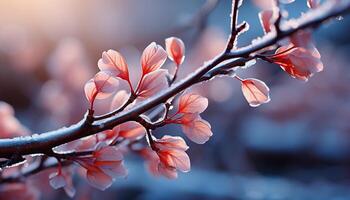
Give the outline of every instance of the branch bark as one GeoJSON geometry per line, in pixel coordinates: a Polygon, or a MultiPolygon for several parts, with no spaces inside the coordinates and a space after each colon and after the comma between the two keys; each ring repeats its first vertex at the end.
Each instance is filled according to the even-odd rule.
{"type": "Polygon", "coordinates": [[[219,74],[216,70],[220,70],[220,67],[229,67],[233,68],[242,65],[236,59],[248,58],[256,52],[266,47],[273,45],[278,41],[285,38],[302,29],[311,28],[316,28],[323,22],[340,15],[347,14],[350,10],[350,2],[339,5],[331,5],[331,3],[327,3],[315,10],[310,12],[306,17],[299,18],[296,22],[297,25],[292,27],[281,26],[281,30],[278,34],[274,33],[268,34],[258,41],[250,45],[228,52],[224,51],[216,57],[182,80],[176,83],[161,93],[138,105],[129,110],[121,112],[114,116],[100,120],[90,119],[87,115],[79,122],[69,127],[65,127],[60,129],[40,134],[35,134],[31,136],[0,140],[0,157],[4,157],[9,158],[13,155],[44,154],[59,145],[107,130],[127,121],[134,121],[143,113],[165,102],[170,98],[187,88],[197,83],[210,79],[215,73],[219,74]],[[224,61],[228,61],[224,64],[220,64],[224,61]]]}

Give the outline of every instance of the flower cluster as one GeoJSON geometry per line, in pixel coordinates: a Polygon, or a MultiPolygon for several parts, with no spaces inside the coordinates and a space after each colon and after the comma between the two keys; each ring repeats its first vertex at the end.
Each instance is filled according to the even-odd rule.
{"type": "MultiPolygon", "coordinates": [[[[189,91],[179,91],[185,89],[179,87],[180,83],[174,86],[178,72],[185,59],[185,45],[181,39],[174,37],[165,39],[165,48],[153,42],[144,49],[140,59],[140,75],[132,74],[125,58],[117,51],[111,49],[103,52],[97,64],[99,70],[84,86],[85,95],[90,105],[88,113],[82,124],[82,128],[99,127],[96,134],[85,137],[45,151],[46,156],[57,158],[57,170],[49,175],[49,183],[55,189],[61,188],[72,198],[76,192],[73,185],[74,171],[79,170],[78,174],[85,178],[90,185],[101,190],[107,189],[118,178],[127,176],[128,172],[124,164],[124,158],[127,153],[133,152],[142,157],[145,161],[146,166],[153,175],[173,179],[178,177],[178,172],[188,172],[191,168],[190,158],[186,152],[189,148],[184,139],[180,136],[160,135],[153,130],[171,124],[180,126],[187,139],[197,144],[203,144],[209,141],[213,134],[209,122],[203,119],[201,115],[208,108],[208,99],[197,93],[189,91]],[[98,123],[121,112],[130,110],[142,101],[146,101],[151,98],[156,99],[156,95],[161,93],[170,87],[180,90],[173,90],[182,94],[171,94],[165,99],[160,98],[161,105],[146,107],[146,112],[131,118],[127,121],[109,129],[98,123]],[[106,99],[110,97],[110,112],[100,116],[94,116],[95,100],[106,99]],[[167,69],[162,68],[168,57],[176,67],[173,73],[169,73],[167,69]],[[152,119],[151,113],[158,108],[162,108],[161,112],[157,114],[158,120],[152,119]],[[139,77],[135,83],[132,76],[139,77]],[[71,163],[75,163],[79,167],[73,167],[71,163]]],[[[291,77],[299,80],[308,81],[310,77],[324,69],[320,54],[312,41],[311,30],[298,30],[287,38],[259,51],[254,51],[249,55],[244,57],[247,67],[249,60],[261,59],[277,65],[291,77]]],[[[240,81],[243,95],[250,106],[255,107],[270,101],[269,87],[262,81],[254,78],[241,78],[236,73],[236,69],[240,66],[235,66],[229,69],[221,69],[221,75],[228,75],[240,81]]],[[[281,8],[273,0],[265,1],[254,0],[255,2],[271,6],[264,6],[264,10],[259,13],[259,18],[265,35],[278,35],[282,32],[280,25],[281,21],[287,26],[294,26],[293,21],[287,21],[283,19],[281,8]]],[[[30,132],[20,124],[14,116],[14,110],[7,104],[0,101],[0,138],[7,138],[17,136],[27,136],[30,132]]],[[[10,196],[19,199],[38,199],[38,196],[27,183],[13,184],[0,188],[0,193],[2,197],[10,196]]],[[[307,0],[307,4],[311,10],[319,7],[319,0],[307,0]]],[[[209,75],[221,66],[215,65],[205,73],[199,75],[209,75]]],[[[223,63],[227,57],[231,56],[230,52],[226,51],[221,58],[226,58],[216,63],[223,63]]],[[[294,0],[281,0],[281,3],[289,4],[294,0]]],[[[39,165],[41,167],[45,166],[46,157],[39,165]]],[[[241,58],[231,57],[231,59],[235,61],[241,58]]],[[[210,76],[208,80],[218,74],[210,76]]],[[[23,161],[21,156],[18,162],[23,161]]],[[[237,36],[242,32],[237,31],[237,36]]],[[[201,82],[201,79],[196,82],[190,84],[201,82]]]]}
{"type": "MultiPolygon", "coordinates": [[[[278,65],[292,77],[301,80],[306,81],[316,73],[323,71],[323,64],[321,60],[321,56],[314,44],[313,44],[311,36],[311,31],[307,30],[300,30],[289,37],[280,43],[280,47],[271,55],[257,55],[264,60],[278,65]]],[[[237,76],[235,76],[242,84],[242,90],[243,94],[250,106],[255,107],[270,101],[269,93],[269,89],[265,83],[260,80],[251,78],[249,79],[242,79],[237,76]]],[[[259,18],[265,34],[276,34],[276,26],[280,26],[276,22],[281,14],[280,8],[275,3],[275,1],[271,1],[269,6],[259,13],[259,18]]],[[[319,1],[308,0],[307,5],[312,9],[313,9],[319,6],[319,1]]],[[[287,21],[286,24],[293,27],[293,21],[287,21]]],[[[294,1],[281,1],[281,3],[291,3],[294,1]]]]}

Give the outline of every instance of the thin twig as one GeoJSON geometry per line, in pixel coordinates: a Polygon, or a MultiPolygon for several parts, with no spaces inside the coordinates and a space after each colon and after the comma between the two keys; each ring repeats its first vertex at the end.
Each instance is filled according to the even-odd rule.
{"type": "MultiPolygon", "coordinates": [[[[116,115],[100,121],[95,121],[90,125],[86,127],[84,119],[78,123],[67,128],[63,128],[38,135],[25,137],[20,137],[9,139],[0,139],[0,157],[10,157],[12,154],[25,155],[37,153],[45,153],[49,149],[68,142],[106,130],[111,129],[116,126],[127,121],[135,120],[139,115],[165,102],[170,98],[187,88],[199,82],[200,79],[213,69],[219,65],[224,61],[235,58],[247,58],[252,54],[262,49],[273,45],[278,41],[285,38],[302,29],[311,28],[315,28],[323,22],[327,20],[349,12],[350,8],[350,3],[348,2],[338,6],[326,4],[316,9],[307,17],[295,21],[298,25],[281,29],[281,35],[269,34],[265,36],[260,40],[248,46],[237,49],[231,52],[224,52],[220,54],[212,60],[201,67],[196,71],[167,89],[134,107],[129,110],[120,112],[116,115]]],[[[225,64],[228,65],[236,62],[233,60],[225,64]]]]}

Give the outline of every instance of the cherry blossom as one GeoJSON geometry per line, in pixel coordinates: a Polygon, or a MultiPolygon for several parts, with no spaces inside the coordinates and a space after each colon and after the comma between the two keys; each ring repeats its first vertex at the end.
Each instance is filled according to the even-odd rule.
{"type": "Polygon", "coordinates": [[[165,40],[166,47],[166,51],[168,55],[169,59],[170,59],[175,62],[176,65],[178,66],[182,64],[184,60],[185,56],[185,46],[182,40],[176,37],[170,37],[165,40]]]}
{"type": "Polygon", "coordinates": [[[198,144],[203,144],[208,141],[212,134],[211,127],[209,123],[201,118],[199,114],[203,112],[207,108],[208,104],[208,99],[197,94],[189,93],[190,94],[185,94],[180,97],[178,104],[178,108],[177,112],[167,119],[166,118],[166,123],[173,123],[180,124],[185,135],[192,141],[198,144]]]}
{"type": "Polygon", "coordinates": [[[137,95],[139,98],[144,99],[150,97],[154,95],[160,91],[168,87],[167,77],[168,71],[163,69],[159,69],[147,74],[146,74],[139,84],[139,89],[137,95]]]}
{"type": "Polygon", "coordinates": [[[188,156],[185,151],[189,148],[188,147],[185,142],[181,137],[176,137],[164,135],[161,139],[154,140],[154,145],[155,151],[148,149],[144,149],[140,152],[148,162],[148,167],[152,174],[157,176],[161,175],[171,179],[177,178],[177,170],[184,172],[190,171],[190,160],[188,156]]]}
{"type": "Polygon", "coordinates": [[[101,71],[108,72],[114,75],[114,76],[119,77],[122,79],[129,81],[129,76],[128,67],[125,59],[119,52],[110,49],[106,52],[105,50],[102,54],[102,58],[100,58],[98,62],[98,66],[101,71]]]}
{"type": "Polygon", "coordinates": [[[294,47],[290,45],[288,46],[283,46],[276,50],[275,55],[270,56],[266,57],[272,62],[280,65],[280,67],[294,78],[301,80],[307,81],[309,77],[310,77],[315,73],[319,72],[323,70],[323,65],[320,59],[319,54],[315,54],[315,52],[301,47],[294,47]]]}
{"type": "Polygon", "coordinates": [[[86,97],[90,103],[90,109],[92,110],[95,99],[103,99],[107,98],[117,91],[119,84],[119,80],[122,79],[129,83],[131,95],[128,95],[126,91],[118,91],[114,97],[111,106],[113,110],[121,107],[129,98],[142,100],[151,96],[168,87],[168,71],[164,69],[160,69],[166,60],[167,56],[166,51],[159,45],[153,42],[145,48],[141,58],[141,62],[142,74],[135,92],[133,88],[130,80],[128,67],[125,59],[120,53],[114,50],[109,50],[102,53],[102,57],[98,62],[98,66],[101,71],[96,74],[94,78],[90,79],[85,85],[85,93],[86,97]]]}
{"type": "Polygon", "coordinates": [[[145,135],[146,131],[144,127],[140,124],[137,122],[133,121],[129,121],[115,127],[111,130],[108,130],[101,133],[104,136],[100,136],[100,141],[102,141],[108,144],[113,141],[117,138],[123,138],[127,139],[131,141],[136,140],[141,138],[145,135]]]}
{"type": "Polygon", "coordinates": [[[194,142],[198,144],[202,144],[206,143],[213,134],[211,130],[211,126],[210,125],[206,120],[202,119],[198,113],[194,114],[186,114],[181,117],[181,124],[182,130],[189,139],[194,142]]]}
{"type": "Polygon", "coordinates": [[[103,99],[107,98],[113,94],[117,89],[119,83],[118,79],[114,77],[110,74],[103,72],[99,72],[91,79],[85,84],[85,94],[91,105],[93,105],[95,99],[103,99]]]}
{"type": "Polygon", "coordinates": [[[114,96],[111,103],[110,110],[113,110],[111,111],[118,109],[123,106],[124,103],[128,100],[129,96],[129,94],[124,90],[120,90],[122,91],[118,91],[114,96]]]}
{"type": "Polygon", "coordinates": [[[261,81],[257,79],[250,78],[248,79],[241,80],[242,87],[242,91],[244,96],[248,102],[250,106],[255,107],[256,107],[264,103],[266,103],[270,101],[269,93],[269,89],[264,82],[261,81]]]}
{"type": "Polygon", "coordinates": [[[123,162],[123,156],[121,152],[115,147],[111,146],[101,146],[89,156],[75,158],[75,161],[79,163],[82,167],[86,169],[86,177],[88,182],[94,187],[101,190],[104,190],[111,186],[114,180],[118,177],[123,177],[127,175],[127,171],[124,167],[123,162]]]}
{"type": "Polygon", "coordinates": [[[147,46],[143,52],[141,59],[142,72],[144,76],[145,75],[158,69],[163,65],[167,58],[167,55],[165,50],[159,45],[158,45],[154,42],[151,43],[151,44],[147,46]]]}
{"type": "Polygon", "coordinates": [[[312,32],[309,30],[301,30],[291,35],[290,40],[291,44],[297,47],[301,47],[306,49],[311,53],[312,53],[314,57],[319,58],[321,58],[321,56],[319,52],[313,43],[312,38],[312,32]]]}

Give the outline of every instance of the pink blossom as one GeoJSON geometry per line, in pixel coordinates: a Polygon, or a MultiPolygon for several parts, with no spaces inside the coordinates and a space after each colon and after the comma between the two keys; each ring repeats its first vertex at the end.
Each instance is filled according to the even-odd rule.
{"type": "Polygon", "coordinates": [[[118,77],[127,81],[129,81],[129,76],[128,67],[125,59],[119,52],[110,49],[106,52],[105,50],[102,54],[102,58],[98,60],[98,66],[101,71],[107,72],[113,74],[113,76],[118,77]]]}
{"type": "Polygon", "coordinates": [[[194,114],[186,114],[181,117],[181,124],[182,130],[189,139],[194,142],[198,144],[203,144],[207,142],[213,134],[211,130],[211,126],[210,125],[206,120],[202,119],[198,113],[194,114]]]}
{"type": "Polygon", "coordinates": [[[123,105],[128,99],[130,95],[124,90],[120,90],[122,91],[118,91],[114,96],[112,100],[110,110],[113,110],[111,111],[118,109],[123,106],[123,105]]]}
{"type": "Polygon", "coordinates": [[[301,80],[307,81],[309,77],[310,77],[315,73],[319,72],[323,70],[323,65],[320,59],[319,54],[315,54],[315,52],[301,47],[295,47],[288,45],[290,46],[283,46],[276,50],[275,55],[268,57],[271,61],[281,66],[280,67],[294,78],[301,80]]]}
{"type": "Polygon", "coordinates": [[[152,96],[164,89],[168,87],[167,76],[168,73],[167,70],[162,69],[158,69],[145,75],[144,77],[141,81],[139,86],[138,97],[142,99],[144,99],[152,96]]]}
{"type": "Polygon", "coordinates": [[[166,123],[173,123],[180,124],[185,135],[192,141],[198,144],[203,144],[208,141],[212,134],[211,127],[209,123],[201,118],[199,114],[203,112],[207,108],[208,104],[208,99],[197,94],[189,93],[190,94],[185,94],[181,96],[178,102],[178,108],[177,112],[167,119],[166,118],[166,123]]]}
{"type": "Polygon", "coordinates": [[[165,50],[159,45],[158,45],[154,42],[151,43],[151,44],[147,46],[143,52],[141,59],[142,72],[144,76],[145,75],[158,69],[163,65],[167,58],[167,55],[165,50]]]}
{"type": "Polygon", "coordinates": [[[86,169],[86,177],[89,183],[94,187],[101,190],[104,190],[111,186],[116,177],[122,177],[127,175],[127,171],[124,167],[123,162],[123,156],[121,152],[115,147],[109,146],[100,147],[95,150],[92,155],[88,156],[75,158],[75,161],[79,163],[80,165],[86,169]]]}
{"type": "Polygon", "coordinates": [[[179,102],[178,109],[178,113],[202,113],[207,108],[208,104],[208,99],[197,94],[191,93],[187,94],[185,94],[180,97],[179,102]]]}
{"type": "Polygon", "coordinates": [[[167,53],[169,58],[170,59],[175,62],[176,65],[178,66],[182,64],[184,60],[185,56],[185,46],[182,40],[176,37],[170,37],[165,40],[166,48],[167,53]]]}
{"type": "Polygon", "coordinates": [[[91,79],[85,84],[85,94],[90,103],[93,104],[94,100],[97,99],[103,99],[107,98],[113,94],[117,89],[119,83],[118,79],[105,72],[99,72],[91,79]]]}
{"type": "Polygon", "coordinates": [[[257,79],[249,78],[251,79],[245,79],[241,81],[242,85],[242,91],[244,96],[248,102],[250,106],[255,107],[256,107],[264,103],[266,103],[270,101],[269,93],[269,89],[264,82],[261,81],[257,79]]]}
{"type": "Polygon", "coordinates": [[[177,170],[184,172],[190,171],[190,160],[188,156],[185,151],[189,148],[188,147],[185,142],[181,137],[175,137],[166,135],[161,138],[154,141],[154,146],[156,150],[154,151],[150,149],[145,149],[141,151],[141,153],[147,161],[149,169],[153,175],[162,175],[168,178],[172,179],[177,178],[177,170]]]}

